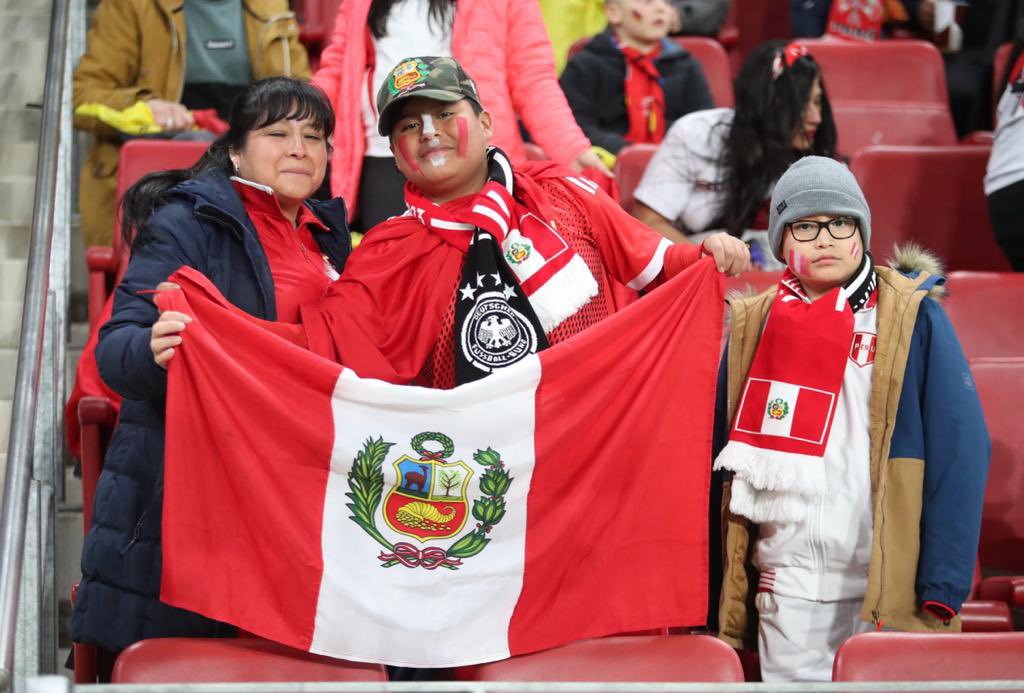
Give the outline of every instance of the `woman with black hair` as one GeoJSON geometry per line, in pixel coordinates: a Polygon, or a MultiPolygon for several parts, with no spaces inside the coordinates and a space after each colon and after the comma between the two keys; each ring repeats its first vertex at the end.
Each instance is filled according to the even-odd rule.
{"type": "Polygon", "coordinates": [[[984,183],[995,238],[1015,271],[1024,271],[1024,20],[1018,22],[1017,34],[1001,82],[1003,90],[996,109],[996,129],[984,183]]]}
{"type": "MultiPolygon", "coordinates": [[[[143,638],[178,636],[231,636],[233,628],[160,603],[164,419],[167,373],[151,351],[151,334],[159,313],[152,300],[152,289],[183,265],[204,273],[235,306],[258,318],[296,323],[299,305],[317,301],[342,270],[350,249],[343,201],[309,201],[324,178],[335,116],[324,94],[312,84],[288,78],[271,78],[251,84],[234,100],[227,133],[214,142],[194,168],[150,174],[130,188],[123,201],[123,235],[132,242],[132,256],[123,280],[115,292],[112,319],[101,328],[96,357],[103,380],[124,398],[96,491],[92,521],[82,553],[82,579],[72,620],[72,638],[77,642],[94,644],[110,656],[143,638]]],[[[165,347],[180,343],[180,337],[167,335],[165,347]]],[[[253,528],[252,544],[258,544],[259,528],[253,528]]]]}
{"type": "MultiPolygon", "coordinates": [[[[735,82],[735,109],[715,109],[688,114],[674,124],[648,166],[636,190],[634,215],[671,240],[699,241],[703,232],[723,229],[738,237],[751,229],[767,229],[767,203],[775,182],[794,160],[809,154],[833,157],[836,147],[836,130],[819,65],[802,44],[776,41],[761,45],[750,54],[735,82]]],[[[768,263],[772,257],[769,252],[756,260],[768,263]]]]}

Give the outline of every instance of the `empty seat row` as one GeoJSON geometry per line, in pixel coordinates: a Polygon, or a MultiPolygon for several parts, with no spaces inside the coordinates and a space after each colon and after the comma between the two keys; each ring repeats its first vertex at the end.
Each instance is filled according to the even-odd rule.
{"type": "MultiPolygon", "coordinates": [[[[736,652],[720,640],[705,635],[668,635],[664,636],[628,636],[582,641],[541,652],[456,670],[456,679],[473,681],[664,682],[743,682],[743,670],[736,652]]],[[[295,651],[258,639],[198,639],[172,638],[138,642],[123,651],[114,667],[114,683],[226,682],[235,681],[345,681],[384,682],[387,676],[382,666],[333,660],[295,651]]],[[[832,669],[834,681],[879,681],[1024,680],[1024,633],[958,634],[918,634],[878,632],[854,636],[840,647],[832,669]]]]}

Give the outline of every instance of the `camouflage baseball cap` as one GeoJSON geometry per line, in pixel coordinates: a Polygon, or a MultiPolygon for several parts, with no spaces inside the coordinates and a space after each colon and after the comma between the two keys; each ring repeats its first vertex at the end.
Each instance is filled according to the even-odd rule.
{"type": "Polygon", "coordinates": [[[389,137],[393,120],[398,111],[397,104],[407,98],[418,96],[452,103],[466,97],[482,107],[474,82],[455,59],[450,57],[422,56],[403,59],[390,72],[377,94],[378,131],[381,136],[389,137]]]}

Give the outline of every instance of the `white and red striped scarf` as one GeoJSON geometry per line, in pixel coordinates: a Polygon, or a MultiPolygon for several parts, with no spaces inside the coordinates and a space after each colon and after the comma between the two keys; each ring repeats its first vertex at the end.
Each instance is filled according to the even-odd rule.
{"type": "Polygon", "coordinates": [[[588,267],[556,229],[553,211],[545,193],[526,175],[514,175],[506,154],[492,146],[488,151],[489,171],[488,181],[469,206],[457,211],[432,201],[410,184],[406,184],[405,195],[409,215],[415,216],[428,228],[454,247],[466,252],[474,241],[477,228],[493,236],[500,246],[502,258],[512,271],[534,310],[545,332],[549,332],[575,313],[598,293],[598,285],[588,267]]]}
{"type": "Polygon", "coordinates": [[[714,468],[734,472],[730,510],[755,522],[792,522],[804,519],[809,502],[827,493],[824,458],[854,335],[854,312],[874,302],[876,295],[876,277],[867,252],[857,270],[845,286],[837,287],[814,302],[807,297],[797,277],[787,270],[781,280],[737,406],[728,442],[715,461],[714,468]]]}

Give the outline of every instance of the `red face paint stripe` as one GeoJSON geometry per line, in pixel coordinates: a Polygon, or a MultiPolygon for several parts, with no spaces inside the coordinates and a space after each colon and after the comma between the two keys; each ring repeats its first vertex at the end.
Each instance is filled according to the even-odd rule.
{"type": "Polygon", "coordinates": [[[856,257],[859,249],[858,242],[854,241],[851,246],[850,253],[851,257],[856,257]]]}
{"type": "Polygon", "coordinates": [[[808,262],[805,256],[799,253],[795,249],[791,249],[789,253],[789,264],[792,270],[797,274],[805,274],[808,270],[808,262]]]}
{"type": "Polygon", "coordinates": [[[463,116],[458,116],[456,120],[458,132],[458,147],[457,152],[460,157],[464,157],[468,149],[468,120],[463,116]]]}
{"type": "Polygon", "coordinates": [[[411,154],[406,138],[399,136],[398,141],[398,148],[401,156],[414,173],[422,173],[415,159],[411,154]]]}

